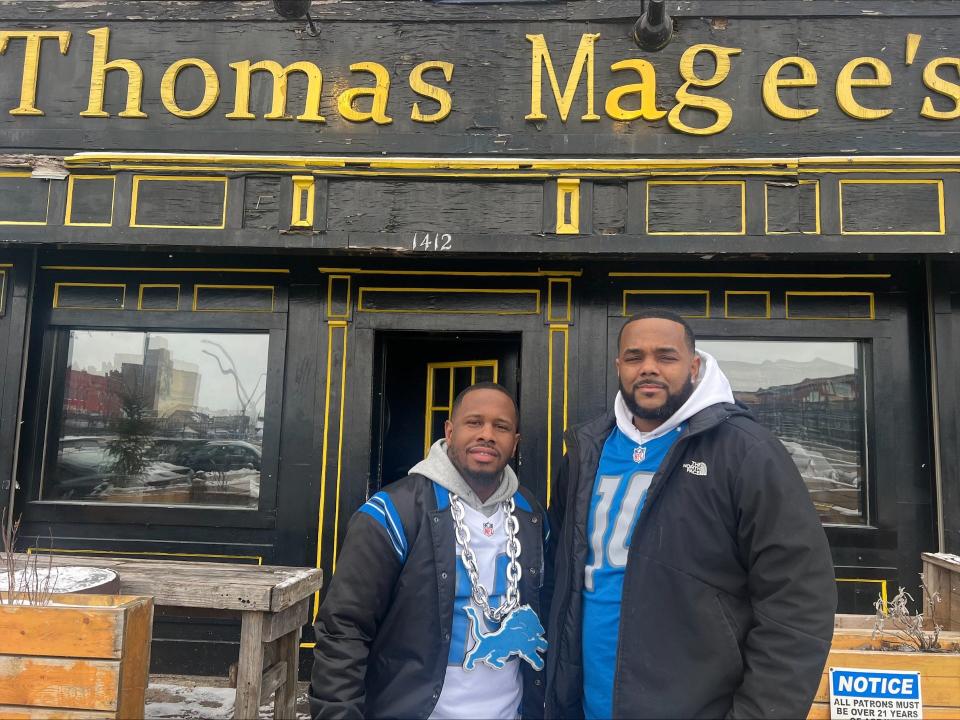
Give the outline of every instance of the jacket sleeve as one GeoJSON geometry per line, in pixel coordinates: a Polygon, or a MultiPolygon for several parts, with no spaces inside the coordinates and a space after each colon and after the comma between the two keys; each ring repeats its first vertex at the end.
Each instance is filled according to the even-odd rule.
{"type": "Polygon", "coordinates": [[[735,693],[729,718],[806,718],[819,683],[832,640],[837,598],[832,560],[825,534],[798,470],[782,444],[775,437],[761,443],[748,453],[734,482],[738,509],[738,535],[741,557],[747,571],[754,623],[744,639],[744,681],[735,693]]]}
{"type": "Polygon", "coordinates": [[[378,493],[352,517],[337,564],[335,573],[314,625],[316,641],[309,693],[311,718],[363,718],[365,711],[365,678],[370,648],[390,604],[394,587],[402,569],[406,554],[406,539],[392,505],[370,505],[380,496],[386,497],[385,493],[378,493]]]}
{"type": "Polygon", "coordinates": [[[568,455],[564,454],[562,458],[557,472],[552,480],[550,500],[546,514],[547,525],[545,529],[547,533],[544,539],[544,556],[545,560],[543,588],[541,594],[545,630],[549,627],[551,609],[556,578],[556,554],[559,547],[562,535],[567,490],[568,470],[568,455]]]}

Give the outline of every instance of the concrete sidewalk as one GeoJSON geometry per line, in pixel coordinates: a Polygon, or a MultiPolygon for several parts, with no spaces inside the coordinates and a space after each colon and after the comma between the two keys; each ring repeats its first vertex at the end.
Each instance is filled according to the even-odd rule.
{"type": "MultiPolygon", "coordinates": [[[[233,717],[235,689],[230,688],[228,678],[213,676],[151,675],[146,695],[145,717],[149,720],[171,719],[208,720],[228,720],[233,717]]],[[[297,720],[309,720],[307,697],[308,683],[302,681],[298,684],[297,705],[297,720]]],[[[260,707],[260,720],[271,720],[273,716],[271,704],[260,707]]]]}

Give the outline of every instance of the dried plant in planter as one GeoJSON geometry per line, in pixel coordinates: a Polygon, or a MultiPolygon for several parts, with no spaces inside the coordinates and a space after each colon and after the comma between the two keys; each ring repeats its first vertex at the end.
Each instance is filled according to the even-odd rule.
{"type": "Polygon", "coordinates": [[[6,508],[0,515],[2,541],[4,582],[6,592],[0,592],[0,604],[22,604],[42,606],[50,604],[55,578],[52,567],[52,555],[47,555],[47,559],[42,565],[39,554],[26,555],[26,561],[18,564],[15,549],[21,519],[14,521],[12,517],[12,508],[6,508]]]}
{"type": "MultiPolygon", "coordinates": [[[[872,639],[880,638],[881,649],[914,652],[945,652],[956,651],[956,648],[942,648],[940,641],[941,626],[934,621],[932,629],[924,629],[925,616],[923,612],[911,613],[910,606],[915,599],[901,586],[898,593],[885,603],[881,595],[875,603],[876,615],[872,639]]],[[[930,593],[921,581],[921,587],[924,592],[929,617],[933,617],[934,606],[941,601],[939,593],[930,593]]]]}

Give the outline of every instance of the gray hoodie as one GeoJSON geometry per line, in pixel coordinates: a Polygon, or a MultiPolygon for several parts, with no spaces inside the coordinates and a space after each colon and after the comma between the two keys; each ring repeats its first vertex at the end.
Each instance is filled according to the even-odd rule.
{"type": "Polygon", "coordinates": [[[499,503],[508,499],[516,493],[519,483],[516,475],[509,465],[504,468],[499,486],[486,501],[482,502],[449,459],[446,440],[440,439],[432,445],[426,458],[410,469],[410,474],[420,474],[435,482],[449,491],[455,493],[468,505],[489,517],[496,511],[499,503]]]}
{"type": "Polygon", "coordinates": [[[633,417],[619,391],[615,398],[615,413],[618,427],[628,438],[641,445],[667,433],[698,412],[712,405],[722,403],[734,403],[734,397],[728,380],[713,357],[704,351],[698,350],[697,354],[701,357],[701,364],[694,391],[685,403],[669,418],[662,425],[649,432],[641,432],[633,423],[633,417]]]}

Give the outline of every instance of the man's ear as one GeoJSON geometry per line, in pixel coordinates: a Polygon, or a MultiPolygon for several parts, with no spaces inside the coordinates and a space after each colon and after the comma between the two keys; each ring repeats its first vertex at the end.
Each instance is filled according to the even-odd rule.
{"type": "Polygon", "coordinates": [[[453,424],[449,419],[444,422],[444,429],[445,439],[447,442],[449,444],[453,429],[453,424]]]}
{"type": "Polygon", "coordinates": [[[692,373],[691,380],[695,382],[699,375],[701,364],[701,357],[695,353],[693,361],[691,367],[692,373]]]}
{"type": "Polygon", "coordinates": [[[520,433],[516,433],[514,443],[511,454],[511,459],[516,457],[518,447],[520,439],[520,433]]]}

